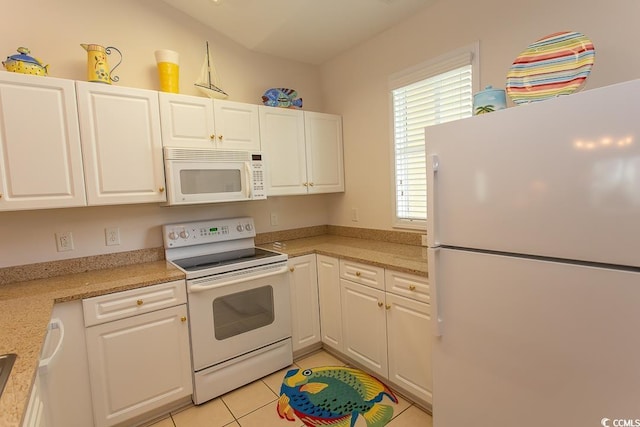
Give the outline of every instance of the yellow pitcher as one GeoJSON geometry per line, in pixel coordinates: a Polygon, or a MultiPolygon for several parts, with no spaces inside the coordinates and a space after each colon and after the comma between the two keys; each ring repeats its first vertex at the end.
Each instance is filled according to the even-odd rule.
{"type": "Polygon", "coordinates": [[[95,44],[80,44],[88,52],[87,71],[88,75],[87,80],[90,82],[97,82],[110,84],[119,80],[119,76],[111,76],[111,73],[119,66],[122,61],[122,53],[115,47],[105,47],[95,44]],[[113,48],[120,56],[120,61],[111,69],[109,69],[107,58],[107,55],[110,55],[113,48]]]}

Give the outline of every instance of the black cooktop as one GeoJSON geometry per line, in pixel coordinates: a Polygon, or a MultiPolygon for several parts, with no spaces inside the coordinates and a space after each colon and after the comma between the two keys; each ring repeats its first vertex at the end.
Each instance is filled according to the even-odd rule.
{"type": "Polygon", "coordinates": [[[210,254],[174,260],[172,262],[186,271],[191,272],[217,267],[272,257],[279,256],[280,254],[258,248],[247,248],[238,250],[228,251],[220,253],[210,254]]]}

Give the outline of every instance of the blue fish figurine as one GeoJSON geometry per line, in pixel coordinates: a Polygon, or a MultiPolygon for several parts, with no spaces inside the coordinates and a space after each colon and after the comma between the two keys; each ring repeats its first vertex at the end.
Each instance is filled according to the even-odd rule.
{"type": "Polygon", "coordinates": [[[297,93],[294,89],[280,88],[271,88],[266,91],[262,97],[264,105],[275,107],[290,108],[302,108],[303,102],[302,98],[297,98],[297,93]]]}
{"type": "Polygon", "coordinates": [[[398,402],[397,398],[387,386],[374,377],[360,370],[341,366],[328,366],[310,369],[296,369],[288,371],[284,377],[277,406],[279,417],[291,421],[295,420],[294,414],[305,426],[314,427],[353,427],[360,414],[365,419],[367,427],[384,427],[393,416],[393,406],[379,404],[386,395],[394,403],[398,402]]]}

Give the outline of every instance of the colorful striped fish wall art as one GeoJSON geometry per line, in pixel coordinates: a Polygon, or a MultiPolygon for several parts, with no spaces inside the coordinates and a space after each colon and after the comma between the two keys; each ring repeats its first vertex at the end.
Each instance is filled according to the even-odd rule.
{"type": "Polygon", "coordinates": [[[339,366],[327,366],[308,369],[294,369],[287,372],[283,380],[277,405],[277,412],[280,418],[295,422],[296,417],[307,427],[353,427],[359,417],[363,417],[368,427],[383,427],[392,419],[394,410],[393,406],[381,403],[385,398],[393,403],[398,403],[398,399],[388,387],[376,378],[358,369],[339,366]]]}

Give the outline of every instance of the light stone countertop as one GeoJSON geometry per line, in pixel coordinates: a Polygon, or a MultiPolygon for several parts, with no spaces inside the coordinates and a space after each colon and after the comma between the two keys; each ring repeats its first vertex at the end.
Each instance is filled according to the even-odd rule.
{"type": "MultiPolygon", "coordinates": [[[[18,355],[0,402],[0,427],[19,427],[26,409],[53,306],[57,302],[63,302],[112,293],[184,278],[184,273],[163,260],[27,281],[0,285],[0,354],[14,353],[18,355]]],[[[427,277],[426,247],[328,234],[316,236],[283,240],[283,246],[266,243],[257,246],[285,253],[290,257],[317,253],[427,277]]]]}
{"type": "Polygon", "coordinates": [[[282,241],[283,245],[268,243],[257,246],[285,253],[292,257],[315,253],[364,263],[394,270],[427,277],[427,256],[426,247],[357,238],[332,235],[322,235],[318,236],[282,241]]]}

